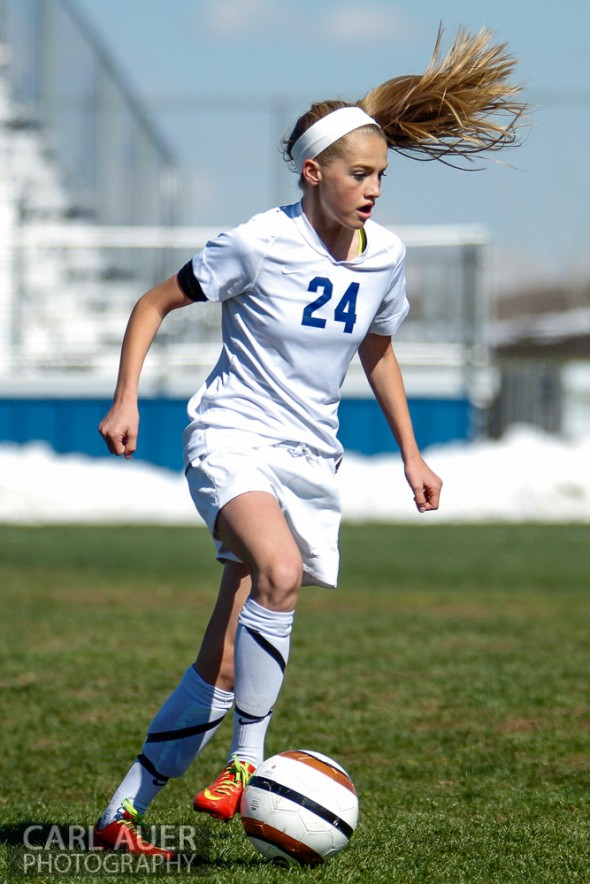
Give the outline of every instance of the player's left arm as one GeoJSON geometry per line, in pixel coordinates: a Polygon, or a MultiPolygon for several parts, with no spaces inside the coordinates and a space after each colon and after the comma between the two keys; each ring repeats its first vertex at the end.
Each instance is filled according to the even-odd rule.
{"type": "Polygon", "coordinates": [[[400,368],[389,337],[375,334],[369,332],[359,348],[359,356],[367,378],[399,447],[404,464],[405,476],[414,493],[414,498],[417,509],[421,512],[438,509],[442,480],[430,469],[421,456],[415,437],[400,368]]]}

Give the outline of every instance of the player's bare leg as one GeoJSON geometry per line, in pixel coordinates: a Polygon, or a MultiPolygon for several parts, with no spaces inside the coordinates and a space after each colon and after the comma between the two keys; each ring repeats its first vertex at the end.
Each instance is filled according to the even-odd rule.
{"type": "Polygon", "coordinates": [[[294,611],[302,579],[302,566],[301,555],[278,503],[274,496],[266,492],[252,491],[240,495],[229,502],[219,513],[216,529],[219,536],[224,542],[246,565],[252,577],[252,598],[260,605],[272,611],[294,611]]]}
{"type": "Polygon", "coordinates": [[[234,648],[238,617],[251,590],[252,584],[248,568],[240,563],[230,561],[225,564],[217,600],[203,638],[195,663],[195,669],[204,681],[225,691],[234,692],[234,648]]]}

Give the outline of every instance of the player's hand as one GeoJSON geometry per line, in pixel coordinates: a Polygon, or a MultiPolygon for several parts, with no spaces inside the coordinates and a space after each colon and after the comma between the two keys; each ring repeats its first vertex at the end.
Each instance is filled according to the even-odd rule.
{"type": "Polygon", "coordinates": [[[139,412],[136,405],[118,405],[114,404],[100,423],[98,429],[111,453],[129,460],[136,451],[139,425],[139,412]]]}
{"type": "Polygon", "coordinates": [[[443,483],[441,479],[431,470],[422,458],[418,458],[410,463],[405,463],[405,475],[408,482],[414,493],[414,501],[419,512],[423,513],[429,511],[438,509],[439,505],[440,495],[443,483]]]}

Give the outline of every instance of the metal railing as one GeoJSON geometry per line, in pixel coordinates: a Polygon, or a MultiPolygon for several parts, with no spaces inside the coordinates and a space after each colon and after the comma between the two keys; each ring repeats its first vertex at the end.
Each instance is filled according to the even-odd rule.
{"type": "MultiPolygon", "coordinates": [[[[219,230],[215,228],[175,227],[129,227],[55,223],[24,225],[14,232],[11,282],[0,293],[0,313],[5,325],[0,334],[6,343],[0,365],[1,386],[25,384],[41,389],[76,382],[77,387],[112,386],[124,329],[133,304],[142,293],[174,273],[219,230]]],[[[408,289],[412,307],[396,338],[396,350],[414,386],[454,395],[468,393],[475,402],[485,396],[489,370],[487,301],[484,280],[487,235],[480,227],[407,228],[398,231],[407,246],[408,289]]],[[[206,303],[169,315],[158,335],[145,368],[146,386],[153,385],[161,392],[180,386],[194,387],[195,378],[204,376],[218,355],[220,336],[220,305],[206,303]]],[[[362,392],[354,366],[348,380],[349,391],[362,392]]]]}
{"type": "Polygon", "coordinates": [[[68,215],[92,218],[93,223],[118,224],[170,224],[176,221],[179,170],[175,156],[90,22],[73,0],[0,0],[0,43],[5,56],[5,67],[16,112],[13,125],[37,130],[47,153],[62,175],[64,190],[69,196],[68,215]]]}

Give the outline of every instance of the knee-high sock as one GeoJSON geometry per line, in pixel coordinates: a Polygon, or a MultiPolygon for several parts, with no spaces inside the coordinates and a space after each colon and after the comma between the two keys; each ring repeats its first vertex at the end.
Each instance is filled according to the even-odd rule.
{"type": "Polygon", "coordinates": [[[264,608],[251,599],[248,599],[239,617],[235,653],[235,705],[233,738],[229,756],[236,754],[240,760],[249,762],[257,766],[263,760],[265,735],[269,724],[273,706],[279,694],[289,654],[290,638],[295,612],[275,612],[264,608]]]}
{"type": "Polygon", "coordinates": [[[126,798],[132,800],[136,809],[143,813],[170,777],[180,777],[218,729],[233,700],[233,694],[222,690],[205,682],[191,665],[185,672],[179,684],[152,720],[141,752],[112,798],[99,825],[105,826],[122,813],[122,801],[126,798]]]}
{"type": "Polygon", "coordinates": [[[138,756],[131,766],[99,821],[98,827],[103,828],[115,820],[121,818],[124,812],[123,803],[125,799],[131,800],[136,810],[144,814],[149,805],[169,780],[165,777],[162,777],[144,756],[138,756]]]}
{"type": "Polygon", "coordinates": [[[164,777],[180,777],[215,733],[232,703],[233,694],[206,683],[191,665],[185,672],[178,686],[158,712],[150,724],[142,752],[164,777]]]}

